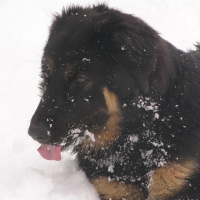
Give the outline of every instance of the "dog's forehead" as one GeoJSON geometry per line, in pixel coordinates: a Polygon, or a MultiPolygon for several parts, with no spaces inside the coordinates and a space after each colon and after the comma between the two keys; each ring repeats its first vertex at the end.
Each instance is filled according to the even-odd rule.
{"type": "Polygon", "coordinates": [[[75,75],[76,74],[83,73],[93,73],[97,70],[96,68],[98,67],[94,67],[94,63],[91,63],[92,58],[88,55],[84,55],[74,56],[70,55],[72,56],[67,56],[63,58],[60,57],[59,59],[50,57],[51,56],[43,57],[42,62],[42,71],[48,72],[50,76],[56,72],[58,74],[63,74],[65,78],[71,77],[75,75]]]}
{"type": "Polygon", "coordinates": [[[91,73],[91,66],[95,67],[94,66],[91,62],[91,58],[88,56],[80,56],[80,57],[74,60],[73,62],[64,64],[64,73],[66,77],[68,77],[72,76],[76,73],[83,73],[88,72],[90,71],[91,73]]]}

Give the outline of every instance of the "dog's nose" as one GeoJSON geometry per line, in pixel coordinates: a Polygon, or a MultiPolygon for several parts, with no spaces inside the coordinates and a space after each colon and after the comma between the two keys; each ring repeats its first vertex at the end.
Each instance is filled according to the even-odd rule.
{"type": "Polygon", "coordinates": [[[44,126],[34,127],[30,126],[28,132],[29,135],[35,140],[41,143],[45,143],[49,141],[48,140],[50,139],[50,131],[44,126]]]}

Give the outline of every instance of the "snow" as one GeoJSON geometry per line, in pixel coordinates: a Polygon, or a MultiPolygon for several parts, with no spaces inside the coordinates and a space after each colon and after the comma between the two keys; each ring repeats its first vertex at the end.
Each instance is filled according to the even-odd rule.
{"type": "Polygon", "coordinates": [[[94,134],[87,130],[85,130],[84,135],[84,136],[88,136],[88,139],[92,141],[93,142],[95,142],[95,139],[94,134]]]}
{"type": "Polygon", "coordinates": [[[83,58],[82,61],[85,61],[89,62],[91,60],[88,58],[83,58]]]}
{"type": "MultiPolygon", "coordinates": [[[[34,141],[28,136],[27,131],[31,117],[35,110],[39,102],[39,92],[38,88],[40,64],[43,49],[48,36],[48,31],[52,18],[52,13],[61,12],[63,6],[74,4],[86,5],[98,2],[93,0],[61,0],[57,1],[51,0],[0,0],[0,67],[1,71],[0,76],[0,92],[1,96],[0,101],[0,136],[1,140],[0,151],[1,160],[0,165],[0,199],[3,200],[65,200],[98,200],[98,196],[83,172],[78,167],[74,156],[71,156],[68,151],[61,154],[63,158],[60,162],[52,161],[47,161],[41,158],[37,151],[39,144],[34,141]]],[[[163,37],[179,48],[185,50],[194,49],[193,44],[200,40],[200,4],[199,0],[162,0],[137,0],[131,1],[109,0],[109,5],[121,9],[125,12],[133,14],[140,17],[161,33],[163,37]]],[[[112,171],[111,164],[108,170],[112,171]]],[[[85,59],[84,61],[90,61],[85,59]]]]}
{"type": "MultiPolygon", "coordinates": [[[[142,108],[146,110],[147,111],[153,111],[154,113],[154,120],[159,119],[159,116],[158,111],[159,111],[157,103],[152,100],[149,98],[144,97],[140,96],[138,101],[137,106],[138,108],[142,108]]],[[[145,127],[145,123],[143,126],[145,127]]],[[[135,103],[132,104],[135,105],[135,103]]]]}
{"type": "Polygon", "coordinates": [[[134,134],[130,136],[130,141],[134,142],[134,143],[138,142],[139,138],[138,139],[138,135],[134,135],[134,134]]]}
{"type": "Polygon", "coordinates": [[[114,165],[110,165],[108,168],[108,172],[114,173],[114,165]]]}

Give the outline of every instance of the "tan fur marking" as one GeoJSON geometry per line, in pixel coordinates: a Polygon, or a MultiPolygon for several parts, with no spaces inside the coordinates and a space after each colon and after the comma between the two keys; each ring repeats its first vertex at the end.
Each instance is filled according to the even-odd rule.
{"type": "Polygon", "coordinates": [[[106,147],[107,146],[111,143],[115,141],[119,135],[121,131],[120,123],[121,119],[121,117],[118,100],[116,96],[113,92],[110,92],[107,88],[103,88],[103,92],[105,99],[107,107],[107,113],[109,116],[104,128],[100,131],[92,132],[94,135],[95,141],[91,141],[91,139],[90,138],[86,136],[85,140],[83,142],[83,146],[81,146],[85,149],[91,148],[98,149],[102,147],[106,147]]]}
{"type": "Polygon", "coordinates": [[[117,200],[122,200],[123,198],[127,200],[136,200],[143,199],[143,197],[142,193],[139,188],[132,186],[134,185],[129,185],[124,183],[116,182],[109,182],[107,177],[97,177],[99,178],[95,178],[91,179],[91,181],[98,193],[103,196],[103,199],[108,200],[108,199],[117,200]]]}
{"type": "Polygon", "coordinates": [[[111,93],[107,87],[105,87],[104,89],[103,87],[103,92],[106,103],[108,109],[108,113],[111,114],[118,112],[119,112],[119,103],[116,95],[112,92],[111,93]]]}
{"type": "Polygon", "coordinates": [[[50,76],[53,72],[54,68],[54,64],[53,60],[49,58],[45,58],[44,60],[44,64],[47,68],[50,74],[50,76]]]}
{"type": "Polygon", "coordinates": [[[194,173],[195,167],[195,163],[190,161],[187,161],[181,164],[175,163],[171,163],[167,165],[166,166],[155,170],[153,175],[150,181],[149,188],[149,199],[151,200],[160,199],[164,199],[168,198],[172,195],[178,193],[187,183],[187,178],[192,177],[190,176],[194,173]]]}
{"type": "Polygon", "coordinates": [[[74,66],[72,65],[67,65],[67,67],[64,73],[64,77],[66,78],[72,76],[73,72],[73,70],[74,66]]]}

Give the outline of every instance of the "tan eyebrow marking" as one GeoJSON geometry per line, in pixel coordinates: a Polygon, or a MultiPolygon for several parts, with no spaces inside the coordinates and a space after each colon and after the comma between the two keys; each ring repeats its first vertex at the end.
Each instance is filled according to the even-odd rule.
{"type": "Polygon", "coordinates": [[[69,77],[73,75],[74,66],[69,64],[68,64],[66,69],[64,71],[64,76],[65,78],[69,77]]]}

